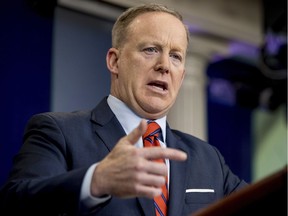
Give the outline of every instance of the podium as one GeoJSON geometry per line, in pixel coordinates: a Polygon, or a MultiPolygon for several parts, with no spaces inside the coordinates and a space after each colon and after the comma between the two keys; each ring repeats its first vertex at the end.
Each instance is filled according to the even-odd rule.
{"type": "Polygon", "coordinates": [[[220,200],[219,200],[205,208],[201,209],[194,213],[188,216],[236,216],[259,215],[287,216],[287,164],[284,168],[265,178],[249,185],[246,187],[220,200]]]}

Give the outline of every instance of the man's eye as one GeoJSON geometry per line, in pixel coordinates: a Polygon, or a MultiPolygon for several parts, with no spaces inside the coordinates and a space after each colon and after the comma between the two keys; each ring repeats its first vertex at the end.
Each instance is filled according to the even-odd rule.
{"type": "Polygon", "coordinates": [[[151,53],[152,52],[157,52],[157,49],[154,47],[147,47],[149,48],[145,48],[144,51],[147,52],[151,53]]]}
{"type": "Polygon", "coordinates": [[[170,54],[171,57],[177,60],[182,61],[182,57],[180,55],[176,54],[170,54]]]}

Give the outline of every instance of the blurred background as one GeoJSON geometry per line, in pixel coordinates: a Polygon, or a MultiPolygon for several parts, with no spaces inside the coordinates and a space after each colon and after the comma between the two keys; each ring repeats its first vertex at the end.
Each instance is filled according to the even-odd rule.
{"type": "Polygon", "coordinates": [[[111,45],[111,31],[113,23],[118,15],[128,7],[147,2],[155,2],[162,3],[179,11],[190,30],[191,42],[187,56],[186,77],[177,100],[167,119],[171,127],[185,131],[205,140],[219,148],[232,170],[248,182],[255,182],[283,168],[287,163],[287,0],[165,0],[161,1],[135,0],[102,0],[14,0],[0,2],[1,31],[0,36],[0,120],[0,185],[4,183],[12,164],[12,160],[22,144],[22,136],[27,121],[33,114],[49,111],[70,111],[93,108],[109,92],[110,76],[105,63],[106,52],[111,45]]]}

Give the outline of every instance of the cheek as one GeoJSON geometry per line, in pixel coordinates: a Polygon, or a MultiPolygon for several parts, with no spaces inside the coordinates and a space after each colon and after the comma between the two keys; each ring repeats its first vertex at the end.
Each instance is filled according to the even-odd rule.
{"type": "Polygon", "coordinates": [[[173,85],[175,89],[176,90],[177,90],[181,87],[183,79],[183,75],[185,75],[183,73],[179,72],[180,73],[176,75],[178,76],[171,78],[174,80],[173,85]]]}
{"type": "Polygon", "coordinates": [[[149,63],[144,61],[141,59],[134,58],[133,61],[131,61],[127,62],[128,65],[126,69],[127,69],[126,73],[127,78],[133,80],[134,84],[139,86],[141,82],[142,82],[146,79],[147,75],[147,71],[148,73],[150,66],[149,68],[149,63]]]}
{"type": "Polygon", "coordinates": [[[134,57],[135,56],[128,56],[123,60],[122,61],[122,70],[126,70],[123,72],[126,73],[126,76],[134,76],[142,70],[144,65],[143,65],[139,59],[134,57]]]}

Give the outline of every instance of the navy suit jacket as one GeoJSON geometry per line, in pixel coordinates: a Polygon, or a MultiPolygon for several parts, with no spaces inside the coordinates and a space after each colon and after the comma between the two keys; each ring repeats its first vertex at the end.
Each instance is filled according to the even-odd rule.
{"type": "MultiPolygon", "coordinates": [[[[88,168],[94,163],[101,161],[112,149],[121,137],[126,135],[121,125],[107,104],[107,98],[104,98],[93,111],[80,111],[68,113],[44,113],[33,116],[27,125],[21,150],[14,159],[14,164],[8,183],[1,189],[1,209],[6,211],[8,215],[24,214],[31,215],[82,215],[79,210],[79,197],[82,181],[88,168]]],[[[223,158],[216,148],[195,137],[170,128],[167,123],[166,143],[168,147],[180,149],[187,153],[188,159],[184,162],[170,161],[170,185],[169,216],[186,216],[245,186],[247,183],[234,175],[225,163],[223,158]],[[207,192],[199,192],[190,189],[211,189],[207,192]]],[[[152,199],[143,198],[120,199],[116,197],[112,198],[83,215],[112,216],[150,216],[155,215],[152,199]]]]}

